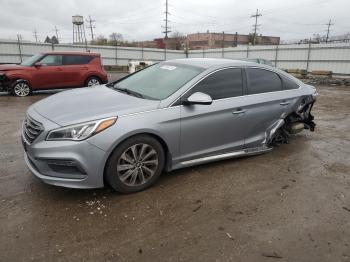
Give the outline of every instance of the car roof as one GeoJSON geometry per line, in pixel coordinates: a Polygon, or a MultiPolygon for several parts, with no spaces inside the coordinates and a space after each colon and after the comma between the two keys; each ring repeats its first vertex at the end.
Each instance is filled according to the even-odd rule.
{"type": "Polygon", "coordinates": [[[50,52],[42,52],[42,54],[47,54],[45,55],[49,54],[64,55],[83,55],[96,56],[100,56],[100,54],[99,53],[87,52],[73,52],[67,51],[69,52],[65,51],[52,51],[50,52]]]}
{"type": "Polygon", "coordinates": [[[250,65],[253,63],[249,62],[240,60],[215,58],[186,58],[182,59],[179,59],[169,60],[164,63],[174,63],[192,66],[208,69],[213,67],[224,66],[239,66],[250,65]]]}

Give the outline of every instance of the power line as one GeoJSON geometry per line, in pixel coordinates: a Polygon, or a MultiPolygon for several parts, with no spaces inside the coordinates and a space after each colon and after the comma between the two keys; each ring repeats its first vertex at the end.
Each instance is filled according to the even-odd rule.
{"type": "Polygon", "coordinates": [[[172,32],[170,31],[170,27],[168,25],[169,21],[168,19],[168,15],[170,15],[169,11],[168,10],[168,0],[166,0],[166,4],[165,17],[165,24],[164,29],[166,30],[162,32],[165,34],[164,39],[167,39],[168,37],[168,33],[172,32]]]}
{"type": "Polygon", "coordinates": [[[331,23],[331,18],[328,23],[328,24],[325,25],[329,26],[327,28],[326,43],[328,42],[330,29],[331,25],[335,25],[331,23]]]}
{"type": "Polygon", "coordinates": [[[35,30],[34,28],[33,35],[37,44],[38,41],[38,36],[36,28],[35,30]]]}
{"type": "Polygon", "coordinates": [[[255,18],[255,24],[253,26],[254,30],[253,39],[253,45],[255,45],[256,39],[256,35],[257,29],[260,25],[257,24],[258,18],[259,17],[263,15],[260,13],[259,13],[258,9],[257,9],[255,14],[250,16],[252,17],[250,18],[255,18]]]}

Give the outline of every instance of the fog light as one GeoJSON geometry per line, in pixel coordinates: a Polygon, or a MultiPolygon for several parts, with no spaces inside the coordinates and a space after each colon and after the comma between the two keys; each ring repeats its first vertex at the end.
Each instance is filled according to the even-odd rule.
{"type": "Polygon", "coordinates": [[[76,166],[76,162],[73,160],[47,160],[47,164],[52,165],[67,166],[76,166]]]}

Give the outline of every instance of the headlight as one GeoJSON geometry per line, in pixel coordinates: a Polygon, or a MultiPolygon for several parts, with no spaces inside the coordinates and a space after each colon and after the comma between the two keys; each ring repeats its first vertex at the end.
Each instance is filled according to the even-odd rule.
{"type": "Polygon", "coordinates": [[[116,121],[118,117],[113,117],[109,118],[103,119],[78,124],[56,129],[49,132],[47,136],[46,140],[67,140],[80,141],[92,136],[104,130],[113,125],[116,121]]]}

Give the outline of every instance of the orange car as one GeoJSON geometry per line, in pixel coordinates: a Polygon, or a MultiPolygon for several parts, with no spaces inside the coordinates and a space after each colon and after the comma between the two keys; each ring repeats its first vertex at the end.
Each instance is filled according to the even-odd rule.
{"type": "Polygon", "coordinates": [[[107,75],[102,65],[100,54],[87,52],[48,52],[38,54],[31,57],[19,65],[0,65],[0,91],[7,91],[14,95],[23,97],[30,95],[32,91],[39,90],[56,89],[89,86],[103,84],[108,82],[107,75]]]}

